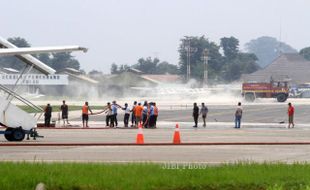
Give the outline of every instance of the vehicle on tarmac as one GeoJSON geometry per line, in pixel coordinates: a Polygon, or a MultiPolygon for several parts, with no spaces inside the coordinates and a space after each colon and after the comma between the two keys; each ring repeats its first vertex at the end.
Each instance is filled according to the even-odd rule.
{"type": "Polygon", "coordinates": [[[288,81],[276,81],[272,81],[268,83],[260,82],[253,82],[243,83],[242,86],[242,95],[245,99],[247,101],[252,102],[257,98],[276,98],[278,102],[285,102],[289,96],[289,92],[288,81]]]}
{"type": "Polygon", "coordinates": [[[305,83],[301,84],[295,85],[290,88],[290,97],[295,98],[310,98],[310,83],[305,83]]]}

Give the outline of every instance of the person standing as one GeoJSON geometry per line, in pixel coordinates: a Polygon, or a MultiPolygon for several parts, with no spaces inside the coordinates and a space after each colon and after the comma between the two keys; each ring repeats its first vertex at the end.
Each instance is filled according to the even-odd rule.
{"type": "Polygon", "coordinates": [[[63,126],[65,126],[65,122],[67,122],[67,124],[69,124],[68,119],[68,106],[65,101],[64,99],[63,102],[63,103],[60,108],[63,122],[63,126]]]}
{"type": "Polygon", "coordinates": [[[152,102],[150,103],[149,104],[149,111],[148,118],[149,116],[148,125],[150,128],[154,128],[155,124],[155,114],[154,116],[155,112],[154,103],[152,102]]]}
{"type": "Polygon", "coordinates": [[[203,126],[206,127],[206,121],[208,110],[207,105],[206,107],[204,103],[202,103],[200,111],[200,115],[201,113],[203,120],[203,124],[204,122],[203,126]]]}
{"type": "Polygon", "coordinates": [[[147,128],[148,124],[149,114],[149,105],[147,101],[145,101],[143,106],[142,115],[142,122],[144,127],[147,128]]]}
{"type": "Polygon", "coordinates": [[[83,128],[88,127],[86,128],[90,127],[88,125],[89,116],[88,118],[89,114],[89,111],[92,115],[92,112],[88,104],[88,102],[84,102],[86,103],[82,106],[82,118],[83,128]]]}
{"type": "Polygon", "coordinates": [[[288,103],[288,112],[287,110],[288,116],[288,128],[290,128],[291,124],[293,129],[295,124],[294,123],[294,108],[291,103],[288,103]]]}
{"type": "Polygon", "coordinates": [[[155,102],[153,103],[154,107],[154,127],[156,128],[157,119],[158,117],[158,111],[159,113],[158,108],[159,107],[157,107],[155,102]]]}
{"type": "Polygon", "coordinates": [[[118,126],[117,113],[117,109],[120,108],[122,108],[115,102],[117,101],[113,101],[112,104],[111,108],[112,110],[111,122],[111,126],[114,127],[114,123],[116,128],[118,126]]]}
{"type": "Polygon", "coordinates": [[[136,123],[136,127],[139,125],[142,119],[142,114],[143,106],[142,108],[141,103],[137,103],[139,104],[135,107],[135,113],[136,123]]]}
{"type": "Polygon", "coordinates": [[[44,110],[45,123],[45,127],[50,127],[50,123],[52,114],[52,108],[49,103],[48,103],[44,110]]]}
{"type": "Polygon", "coordinates": [[[134,101],[131,111],[132,112],[131,115],[131,127],[135,126],[136,124],[135,112],[135,108],[137,105],[137,101],[134,101]]]}
{"type": "Polygon", "coordinates": [[[109,101],[107,104],[107,110],[105,111],[106,117],[106,127],[109,127],[111,123],[111,117],[112,113],[111,104],[109,101]]]}
{"type": "Polygon", "coordinates": [[[193,127],[197,128],[198,127],[198,123],[199,111],[199,106],[198,108],[197,103],[194,103],[193,106],[194,106],[193,109],[193,115],[192,113],[193,116],[195,125],[193,127]]]}
{"type": "Polygon", "coordinates": [[[125,103],[125,107],[123,108],[121,108],[125,111],[124,118],[124,127],[128,127],[129,119],[131,110],[130,109],[127,103],[125,103]]]}
{"type": "Polygon", "coordinates": [[[238,104],[235,114],[235,128],[240,128],[241,124],[241,120],[243,112],[243,110],[241,106],[241,102],[238,102],[238,104]]]}

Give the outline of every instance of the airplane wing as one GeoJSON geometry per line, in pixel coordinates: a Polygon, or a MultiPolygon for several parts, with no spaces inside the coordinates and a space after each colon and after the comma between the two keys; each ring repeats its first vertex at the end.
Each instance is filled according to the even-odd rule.
{"type": "Polygon", "coordinates": [[[82,51],[86,53],[87,49],[79,46],[67,46],[55,47],[51,47],[31,48],[33,47],[25,48],[19,48],[5,39],[1,37],[0,38],[0,56],[6,56],[13,55],[15,56],[27,64],[34,67],[34,68],[38,70],[44,74],[54,74],[56,71],[39,60],[31,55],[30,54],[44,53],[59,52],[63,52],[82,51]]]}
{"type": "Polygon", "coordinates": [[[11,56],[27,54],[31,54],[50,53],[65,52],[80,51],[87,52],[87,48],[82,47],[78,46],[61,46],[57,47],[38,47],[20,48],[4,48],[0,49],[0,56],[11,56]]]}

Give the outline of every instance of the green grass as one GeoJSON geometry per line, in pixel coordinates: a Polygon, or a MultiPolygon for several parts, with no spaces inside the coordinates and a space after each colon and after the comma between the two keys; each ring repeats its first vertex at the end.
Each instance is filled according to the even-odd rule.
{"type": "Polygon", "coordinates": [[[0,190],[16,190],[20,189],[27,190],[33,190],[36,185],[40,182],[46,184],[48,190],[99,190],[103,189],[110,190],[142,190],[146,189],[157,190],[184,190],[188,189],[195,190],[231,190],[235,189],[246,190],[297,190],[301,189],[310,190],[310,165],[306,164],[294,164],[290,165],[282,164],[242,164],[211,166],[204,166],[199,169],[191,169],[187,166],[183,170],[183,166],[179,165],[179,169],[163,169],[163,165],[157,164],[100,164],[90,163],[86,164],[76,163],[16,163],[2,162],[0,165],[0,190]]]}
{"type": "MultiPolygon", "coordinates": [[[[32,108],[28,106],[22,105],[18,105],[18,107],[25,111],[29,113],[35,113],[36,111],[32,108]]],[[[69,106],[69,111],[74,111],[83,109],[82,108],[82,106],[78,106],[73,105],[69,106]]],[[[62,105],[53,105],[52,108],[53,112],[59,112],[60,110],[60,106],[62,105]]],[[[93,110],[99,110],[103,109],[103,106],[91,106],[90,108],[93,110]]],[[[40,108],[41,106],[44,110],[44,107],[47,105],[39,105],[40,108]]]]}

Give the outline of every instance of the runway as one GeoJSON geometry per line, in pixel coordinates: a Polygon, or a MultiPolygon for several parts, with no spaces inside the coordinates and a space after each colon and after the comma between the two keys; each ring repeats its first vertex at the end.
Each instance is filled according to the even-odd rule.
{"type": "Polygon", "coordinates": [[[7,141],[0,135],[0,160],[21,161],[43,161],[50,162],[54,161],[63,162],[71,161],[78,162],[202,162],[212,164],[248,161],[265,162],[263,161],[281,162],[310,161],[310,117],[310,106],[306,104],[297,104],[295,117],[296,125],[295,129],[287,129],[286,115],[287,103],[281,104],[252,104],[244,105],[244,115],[241,129],[234,129],[233,117],[235,105],[210,105],[208,119],[206,128],[201,126],[201,120],[198,129],[192,128],[191,108],[183,109],[160,109],[160,115],[157,129],[143,129],[145,145],[135,145],[137,129],[129,129],[123,128],[121,111],[119,111],[119,128],[105,128],[105,115],[90,116],[90,129],[84,129],[80,127],[81,123],[79,116],[80,112],[70,112],[71,122],[75,127],[62,128],[60,123],[59,129],[37,129],[44,138],[16,143],[7,141]],[[172,145],[172,139],[176,123],[180,124],[181,139],[182,145],[172,145]]]}

